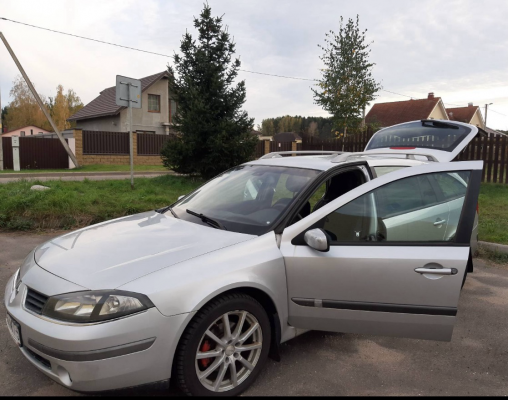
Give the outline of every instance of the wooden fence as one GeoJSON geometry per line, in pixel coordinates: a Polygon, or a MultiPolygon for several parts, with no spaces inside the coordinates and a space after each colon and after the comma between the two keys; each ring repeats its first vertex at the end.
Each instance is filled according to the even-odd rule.
{"type": "MultiPolygon", "coordinates": [[[[25,137],[19,137],[19,156],[21,169],[60,169],[69,167],[69,158],[59,139],[55,138],[25,137]]],[[[4,169],[14,169],[12,143],[11,137],[2,138],[4,161],[4,169]]]]}
{"type": "Polygon", "coordinates": [[[1,138],[2,142],[3,153],[4,169],[13,169],[13,159],[12,142],[11,137],[4,137],[6,138],[1,138]]]}
{"type": "MultiPolygon", "coordinates": [[[[129,155],[129,132],[123,132],[89,131],[84,130],[82,133],[83,147],[83,155],[104,155],[108,154],[123,155],[129,155]]],[[[171,139],[172,136],[140,133],[137,133],[137,155],[160,155],[160,152],[165,142],[171,139]]]]}
{"type": "MultiPolygon", "coordinates": [[[[487,182],[508,184],[508,136],[499,136],[481,137],[475,137],[462,152],[458,154],[454,161],[477,160],[483,160],[484,162],[482,181],[487,182]]],[[[362,152],[373,134],[366,132],[367,133],[351,135],[345,139],[335,139],[323,140],[310,138],[305,140],[298,146],[298,150],[311,150],[334,151],[357,152],[362,152]]],[[[450,135],[448,143],[451,143],[457,138],[450,135]]],[[[414,145],[416,143],[410,142],[414,145]]]]}
{"type": "Polygon", "coordinates": [[[137,133],[137,155],[160,155],[161,150],[164,145],[166,141],[171,140],[171,136],[165,135],[147,134],[137,133]]]}
{"type": "Polygon", "coordinates": [[[89,131],[83,130],[82,134],[83,148],[83,155],[114,154],[129,155],[129,132],[117,132],[95,131],[89,131]]]}

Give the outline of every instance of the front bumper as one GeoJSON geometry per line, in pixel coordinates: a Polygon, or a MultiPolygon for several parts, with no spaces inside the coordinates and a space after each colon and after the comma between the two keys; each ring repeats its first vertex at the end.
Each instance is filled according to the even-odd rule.
{"type": "Polygon", "coordinates": [[[20,350],[30,362],[42,372],[59,383],[71,389],[91,392],[125,388],[170,379],[173,354],[188,314],[184,314],[166,318],[155,308],[130,316],[97,324],[83,325],[69,324],[48,319],[34,314],[23,307],[27,287],[22,283],[17,294],[13,295],[13,277],[7,283],[4,301],[7,311],[21,327],[22,346],[20,350]]]}

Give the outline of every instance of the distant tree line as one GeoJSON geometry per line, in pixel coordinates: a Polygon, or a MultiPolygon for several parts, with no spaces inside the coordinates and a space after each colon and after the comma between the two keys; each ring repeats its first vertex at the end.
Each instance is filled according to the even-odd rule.
{"type": "MultiPolygon", "coordinates": [[[[36,101],[23,78],[19,75],[13,83],[10,93],[12,100],[9,105],[5,106],[2,110],[1,115],[3,127],[11,130],[30,125],[34,125],[49,131],[53,130],[36,101]]],[[[72,89],[68,89],[66,94],[62,85],[57,85],[55,96],[46,98],[44,95],[40,95],[41,99],[48,109],[53,119],[59,130],[63,130],[75,126],[75,123],[67,121],[69,117],[78,111],[84,106],[80,98],[72,89]]]]}
{"type": "Polygon", "coordinates": [[[263,119],[261,125],[258,125],[258,129],[263,135],[272,136],[277,133],[286,132],[293,132],[298,134],[303,137],[308,137],[331,138],[336,136],[332,129],[332,119],[323,117],[313,117],[291,116],[288,115],[280,117],[263,119]]]}

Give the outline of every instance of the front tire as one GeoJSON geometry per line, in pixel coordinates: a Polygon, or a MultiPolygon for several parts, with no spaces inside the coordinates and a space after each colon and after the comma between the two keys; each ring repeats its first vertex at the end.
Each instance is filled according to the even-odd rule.
{"type": "Polygon", "coordinates": [[[231,293],[216,298],[203,307],[192,320],[182,336],[176,352],[176,372],[178,385],[183,392],[188,395],[207,396],[234,396],[239,394],[249,387],[256,378],[266,361],[270,347],[271,337],[270,323],[266,312],[259,302],[250,296],[242,293],[231,293]]]}

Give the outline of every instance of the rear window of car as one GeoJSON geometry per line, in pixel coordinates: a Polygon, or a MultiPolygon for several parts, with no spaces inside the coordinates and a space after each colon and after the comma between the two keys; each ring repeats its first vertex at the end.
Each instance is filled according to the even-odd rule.
{"type": "Polygon", "coordinates": [[[424,120],[395,126],[383,129],[374,134],[365,150],[371,150],[381,148],[401,147],[414,148],[430,148],[450,152],[454,150],[465,138],[471,131],[470,127],[445,122],[429,120],[424,120]]]}
{"type": "Polygon", "coordinates": [[[377,177],[380,177],[384,175],[398,170],[404,168],[408,167],[406,166],[375,166],[374,169],[377,177]]]}

